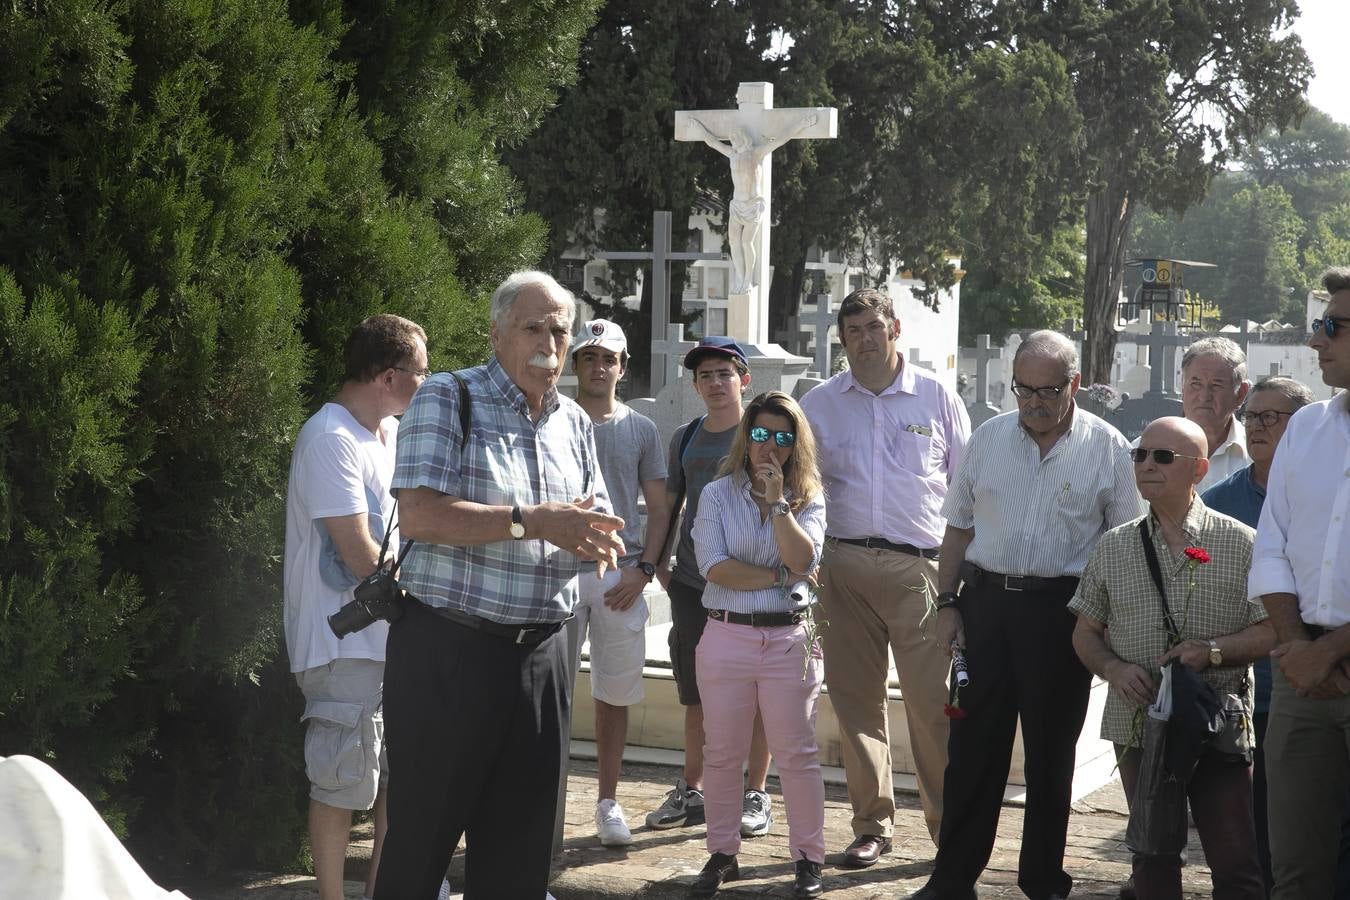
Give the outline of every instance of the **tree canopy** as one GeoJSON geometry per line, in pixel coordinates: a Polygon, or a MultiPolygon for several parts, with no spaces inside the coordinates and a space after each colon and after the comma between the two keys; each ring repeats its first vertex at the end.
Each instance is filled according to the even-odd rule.
{"type": "Polygon", "coordinates": [[[543,226],[518,208],[515,182],[500,163],[501,148],[529,132],[570,75],[577,42],[592,20],[597,0],[403,5],[266,0],[56,0],[6,4],[0,11],[0,252],[0,523],[0,752],[43,756],[90,796],[150,865],[295,864],[302,860],[305,796],[299,705],[280,638],[283,501],[292,442],[305,415],[337,386],[342,342],[357,320],[381,310],[407,315],[427,328],[433,366],[483,359],[487,285],[541,252],[543,226]]]}

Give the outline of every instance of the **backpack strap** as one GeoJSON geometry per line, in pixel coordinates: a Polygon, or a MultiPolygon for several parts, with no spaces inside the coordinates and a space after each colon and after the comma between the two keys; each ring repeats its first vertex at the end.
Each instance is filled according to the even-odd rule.
{"type": "MultiPolygon", "coordinates": [[[[682,476],[681,486],[672,505],[664,545],[662,549],[661,559],[668,561],[672,543],[675,536],[675,526],[680,517],[686,493],[682,476]]],[[[696,435],[701,429],[707,415],[701,415],[688,422],[680,441],[677,458],[683,474],[683,465],[687,449],[696,435]]]]}

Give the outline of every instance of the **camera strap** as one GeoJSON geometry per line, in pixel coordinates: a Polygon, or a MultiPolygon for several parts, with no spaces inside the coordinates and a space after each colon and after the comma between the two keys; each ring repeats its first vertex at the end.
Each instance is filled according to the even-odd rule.
{"type": "MultiPolygon", "coordinates": [[[[459,372],[453,371],[449,373],[458,385],[459,401],[458,415],[460,427],[460,453],[462,462],[471,428],[472,400],[466,381],[459,372]]],[[[393,530],[397,523],[397,510],[398,502],[396,497],[389,522],[382,543],[377,568],[383,568],[386,555],[393,530]]],[[[399,568],[415,542],[407,539],[391,566],[390,571],[391,577],[396,577],[399,568]]]]}

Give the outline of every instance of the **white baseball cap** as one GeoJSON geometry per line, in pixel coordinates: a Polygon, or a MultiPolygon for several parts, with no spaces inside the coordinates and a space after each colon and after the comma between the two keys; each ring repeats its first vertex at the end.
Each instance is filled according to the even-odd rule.
{"type": "Polygon", "coordinates": [[[627,343],[623,330],[616,324],[606,319],[595,319],[584,323],[578,336],[579,340],[572,352],[574,356],[578,351],[590,347],[597,347],[622,355],[627,353],[627,343]]]}

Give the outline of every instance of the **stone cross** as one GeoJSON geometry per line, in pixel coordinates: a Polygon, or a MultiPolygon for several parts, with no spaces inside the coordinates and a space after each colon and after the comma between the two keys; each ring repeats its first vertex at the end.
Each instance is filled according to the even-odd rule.
{"type": "Polygon", "coordinates": [[[976,337],[975,349],[966,351],[964,355],[975,362],[975,394],[969,411],[973,427],[978,424],[999,413],[999,409],[989,403],[988,388],[988,363],[994,360],[1002,360],[1004,356],[1003,347],[992,347],[989,334],[981,334],[976,337]]]}
{"type": "Polygon", "coordinates": [[[659,372],[662,387],[675,382],[681,377],[684,356],[697,345],[697,341],[686,341],[683,336],[684,326],[680,324],[669,324],[666,329],[666,337],[661,340],[653,340],[651,347],[652,358],[651,367],[651,374],[653,382],[653,397],[660,392],[655,385],[659,372]]]}
{"type": "MultiPolygon", "coordinates": [[[[594,258],[615,261],[647,261],[651,263],[652,293],[651,327],[650,332],[654,347],[659,335],[664,335],[670,322],[670,289],[671,261],[723,260],[721,253],[672,252],[672,213],[668,211],[654,211],[651,251],[599,251],[594,258]]],[[[655,397],[665,385],[665,370],[653,363],[650,367],[650,394],[655,397]]]]}
{"type": "Polygon", "coordinates": [[[828,379],[832,372],[832,345],[830,335],[831,328],[837,325],[837,310],[833,308],[832,299],[829,294],[811,295],[815,302],[815,311],[809,314],[803,310],[799,314],[799,328],[802,333],[812,333],[815,341],[815,370],[821,378],[828,379]]]}
{"type": "Polygon", "coordinates": [[[1154,321],[1149,336],[1137,339],[1137,343],[1147,347],[1149,351],[1150,379],[1149,395],[1175,395],[1175,386],[1172,372],[1176,348],[1191,343],[1191,337],[1187,335],[1178,335],[1176,322],[1154,321]]]}
{"type": "Polygon", "coordinates": [[[733,269],[728,308],[728,335],[740,341],[761,345],[768,342],[768,311],[771,205],[771,155],[774,150],[795,138],[834,139],[837,135],[837,109],[824,107],[774,109],[772,84],[767,82],[742,82],[737,90],[737,109],[676,111],[674,136],[677,141],[702,141],[728,158],[734,187],[725,222],[733,269]]]}
{"type": "Polygon", "coordinates": [[[911,348],[906,358],[906,363],[914,365],[932,372],[936,372],[936,368],[932,362],[921,359],[921,353],[919,348],[911,348]]]}

